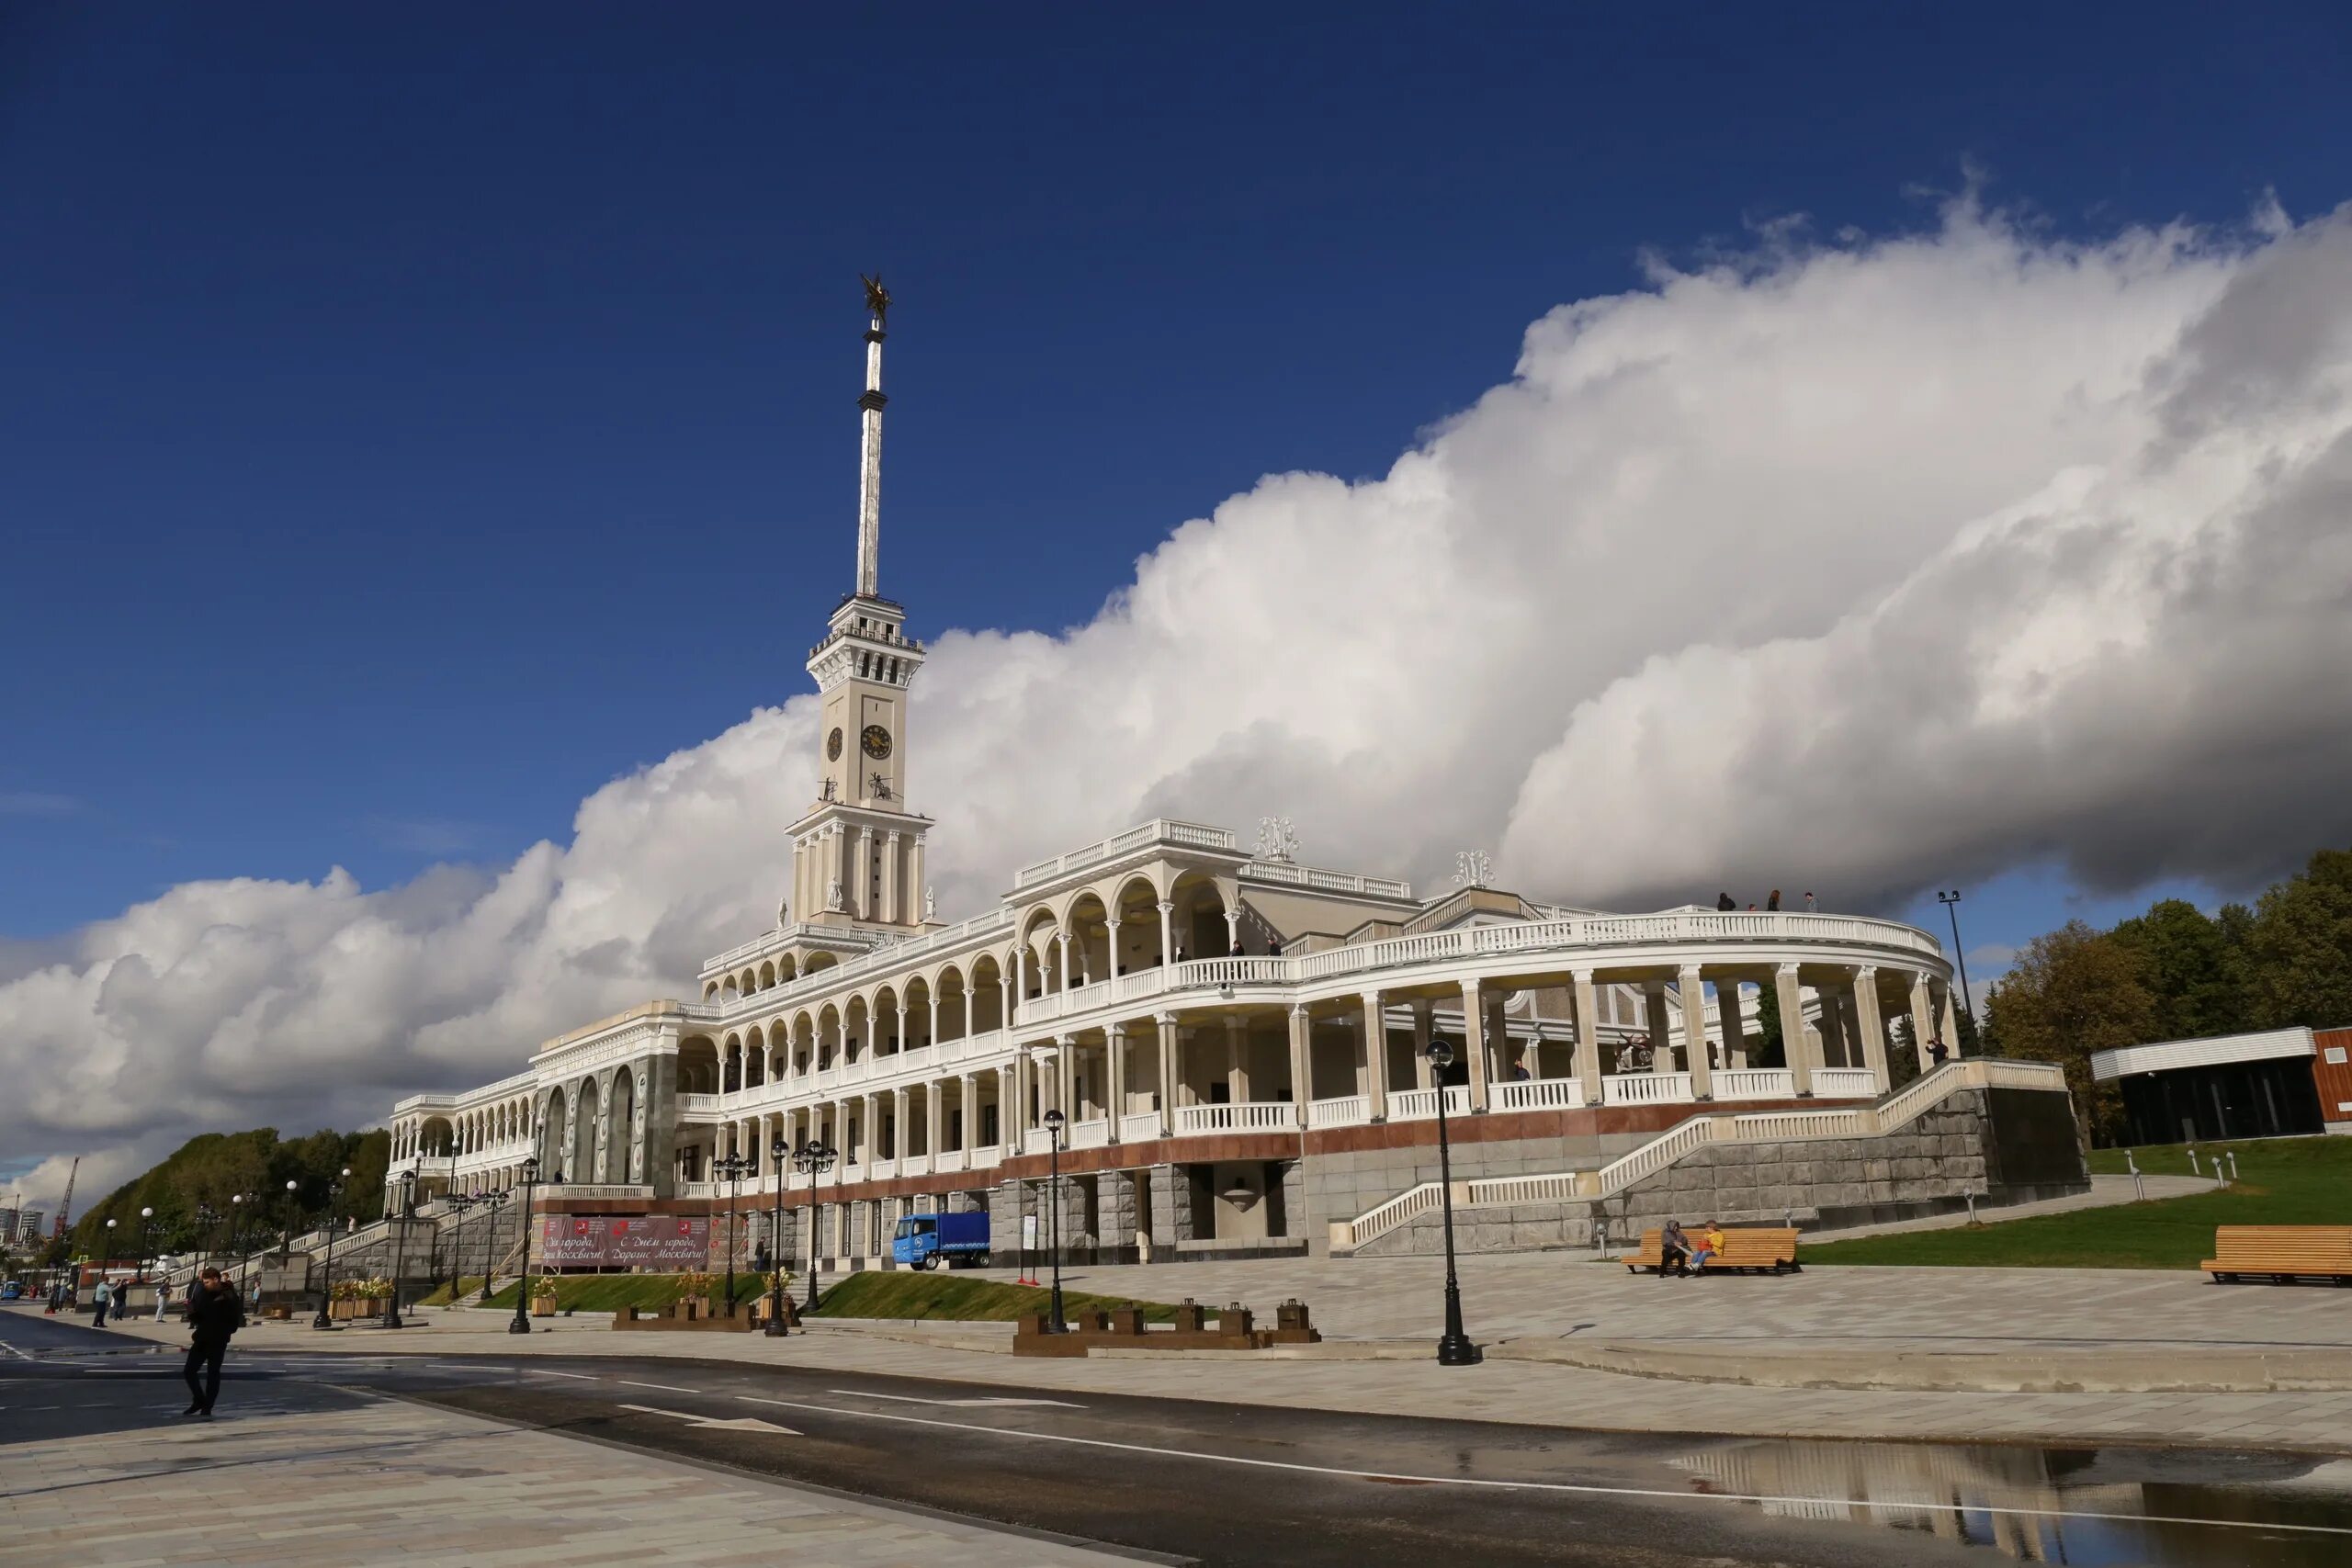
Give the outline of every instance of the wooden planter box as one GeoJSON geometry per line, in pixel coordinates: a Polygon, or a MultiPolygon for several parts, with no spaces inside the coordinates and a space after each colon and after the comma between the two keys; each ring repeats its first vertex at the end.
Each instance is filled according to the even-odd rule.
{"type": "Polygon", "coordinates": [[[556,1299],[551,1298],[532,1297],[530,1304],[531,1315],[535,1317],[550,1317],[555,1316],[558,1309],[556,1299]]]}
{"type": "Polygon", "coordinates": [[[370,1317],[381,1317],[384,1313],[385,1298],[368,1297],[331,1301],[329,1314],[331,1321],[346,1321],[370,1317]]]}
{"type": "Polygon", "coordinates": [[[277,1321],[290,1321],[292,1314],[292,1307],[283,1304],[276,1304],[265,1308],[263,1315],[269,1319],[277,1321]]]}

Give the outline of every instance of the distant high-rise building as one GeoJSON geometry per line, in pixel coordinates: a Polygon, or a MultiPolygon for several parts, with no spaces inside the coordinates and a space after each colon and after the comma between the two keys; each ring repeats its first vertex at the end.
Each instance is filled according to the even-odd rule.
{"type": "Polygon", "coordinates": [[[19,1235],[19,1211],[14,1206],[0,1206],[0,1238],[14,1239],[19,1235]]]}
{"type": "Polygon", "coordinates": [[[43,1211],[30,1207],[20,1210],[17,1234],[22,1241],[34,1242],[43,1239],[42,1229],[45,1214],[43,1211]]]}

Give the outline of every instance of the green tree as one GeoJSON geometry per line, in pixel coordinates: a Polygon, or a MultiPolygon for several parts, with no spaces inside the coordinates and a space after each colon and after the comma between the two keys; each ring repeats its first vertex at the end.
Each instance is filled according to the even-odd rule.
{"type": "Polygon", "coordinates": [[[2251,1021],[2260,1028],[2303,1024],[2325,1028],[2352,1022],[2352,851],[2324,850],[2314,855],[2304,871],[2269,888],[2259,899],[2246,929],[2246,968],[2252,995],[2251,1021]]]}
{"type": "Polygon", "coordinates": [[[1775,1068],[1786,1066],[1784,1038],[1777,988],[1769,983],[1759,987],[1755,1016],[1756,1027],[1749,1048],[1749,1061],[1752,1067],[1775,1068]]]}
{"type": "Polygon", "coordinates": [[[2250,1026],[2251,1013],[2245,988],[2244,955],[2233,950],[2228,929],[2184,899],[2162,899],[2144,914],[2120,922],[2109,934],[2134,954],[2154,1006],[2153,1038],[2185,1039],[2239,1032],[2250,1026]]]}
{"type": "Polygon", "coordinates": [[[2156,1002],[2141,977],[2139,959],[2131,948],[2078,919],[2030,942],[1987,1000],[2003,1048],[2013,1057],[2060,1064],[2080,1116],[2096,1142],[2109,1142],[2121,1129],[2121,1099],[2112,1084],[2094,1083],[2088,1067],[2092,1052],[2146,1041],[2156,1002]]]}

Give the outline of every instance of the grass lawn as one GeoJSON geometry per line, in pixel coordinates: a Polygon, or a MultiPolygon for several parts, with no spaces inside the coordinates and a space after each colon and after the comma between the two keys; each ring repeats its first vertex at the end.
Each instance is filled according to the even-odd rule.
{"type": "MultiPolygon", "coordinates": [[[[1049,1308],[1050,1291],[959,1277],[950,1273],[894,1270],[856,1272],[822,1288],[817,1317],[916,1319],[1005,1322],[1049,1308]]],[[[1147,1322],[1164,1323],[1174,1320],[1172,1305],[1064,1291],[1065,1311],[1073,1315],[1082,1311],[1140,1308],[1147,1322]]]]}
{"type": "MultiPolygon", "coordinates": [[[[2219,1191],[1951,1229],[1899,1234],[1802,1247],[1801,1258],[1808,1264],[1936,1266],[2143,1268],[2192,1269],[2211,1255],[2215,1226],[2229,1224],[2352,1224],[2352,1136],[2324,1136],[2195,1145],[2200,1168],[2210,1175],[2213,1154],[2235,1152],[2239,1181],[2219,1191]]],[[[2142,1172],[2189,1175],[2187,1146],[2155,1145],[2131,1150],[2142,1172]]],[[[2125,1171],[2125,1150],[2093,1150],[2089,1164],[2096,1174],[2118,1174],[2125,1171]]]]}
{"type": "MultiPolygon", "coordinates": [[[[673,1274],[557,1275],[557,1310],[615,1312],[627,1305],[649,1311],[664,1311],[679,1298],[681,1276],[673,1274]]],[[[745,1270],[735,1277],[735,1300],[746,1303],[764,1292],[763,1276],[745,1270]]],[[[515,1304],[517,1285],[512,1283],[492,1294],[491,1305],[511,1311],[515,1304]]],[[[725,1292],[724,1274],[713,1294],[715,1299],[725,1292]]]]}

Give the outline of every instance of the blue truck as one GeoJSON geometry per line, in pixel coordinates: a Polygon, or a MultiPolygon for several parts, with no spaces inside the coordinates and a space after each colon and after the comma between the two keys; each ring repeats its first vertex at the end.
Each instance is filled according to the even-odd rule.
{"type": "Polygon", "coordinates": [[[891,1257],[897,1265],[932,1270],[944,1261],[951,1268],[979,1267],[988,1264],[989,1252],[989,1215],[978,1213],[912,1214],[899,1220],[893,1237],[891,1257]]]}

